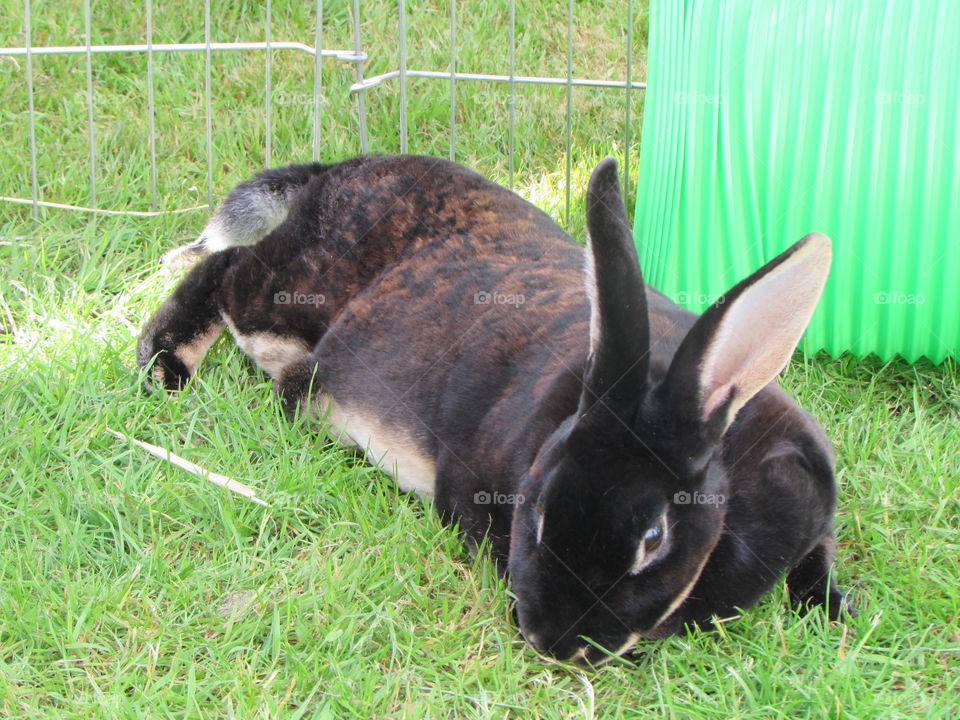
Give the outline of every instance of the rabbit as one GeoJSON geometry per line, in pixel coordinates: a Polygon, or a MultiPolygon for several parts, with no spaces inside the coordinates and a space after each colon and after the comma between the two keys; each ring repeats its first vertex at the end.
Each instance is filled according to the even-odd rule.
{"type": "Polygon", "coordinates": [[[514,193],[457,164],[431,156],[361,156],[334,164],[313,163],[268,170],[232,190],[194,246],[204,256],[145,325],[136,352],[149,386],[183,388],[225,326],[245,353],[272,378],[287,413],[320,416],[341,441],[358,446],[404,490],[431,498],[443,521],[457,527],[470,547],[486,546],[515,596],[514,615],[524,638],[544,656],[595,666],[645,640],[665,637],[752,606],[784,573],[792,601],[802,607],[824,605],[831,619],[852,611],[833,579],[835,490],[832,449],[821,427],[780,389],[775,379],[790,359],[821,294],[831,260],[831,241],[822,234],[809,234],[731,289],[698,317],[644,283],[620,192],[616,160],[606,157],[591,174],[587,195],[587,242],[582,249],[544,213],[514,193]]]}

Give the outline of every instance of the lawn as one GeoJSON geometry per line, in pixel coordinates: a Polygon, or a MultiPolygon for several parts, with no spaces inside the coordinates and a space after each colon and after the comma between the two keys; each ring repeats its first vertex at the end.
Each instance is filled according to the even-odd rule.
{"type": "MultiPolygon", "coordinates": [[[[426,506],[312,425],[285,421],[268,382],[227,339],[216,345],[195,381],[181,395],[143,395],[132,352],[139,327],[177,281],[159,265],[161,254],[199,233],[207,210],[147,217],[96,215],[30,207],[0,203],[0,717],[489,718],[801,718],[955,718],[960,712],[960,602],[959,579],[960,371],[956,365],[796,355],[782,383],[823,424],[836,450],[839,492],[837,576],[861,611],[856,620],[830,624],[818,611],[802,617],[790,609],[781,582],[759,606],[709,632],[642,644],[632,655],[589,673],[541,659],[522,641],[511,617],[508,589],[485,556],[472,557],[426,506]],[[115,428],[258,488],[269,510],[206,483],[106,433],[115,428]]],[[[265,165],[264,52],[213,54],[212,188],[207,187],[203,53],[158,54],[155,59],[156,205],[163,209],[200,206],[265,165]]],[[[628,150],[634,174],[644,93],[633,92],[631,145],[625,146],[623,91],[579,88],[572,94],[572,197],[567,220],[565,88],[518,87],[515,99],[514,183],[519,192],[549,212],[576,237],[583,237],[583,188],[595,160],[628,150]]],[[[148,211],[152,198],[145,55],[105,55],[93,60],[96,206],[148,211]]],[[[84,57],[33,57],[38,186],[43,200],[90,205],[84,57]]],[[[455,158],[507,184],[510,101],[507,85],[457,84],[455,158]]],[[[272,56],[271,162],[277,164],[312,157],[313,59],[278,49],[272,56]]],[[[31,182],[24,57],[0,59],[0,196],[30,197],[31,182]]],[[[626,36],[624,4],[583,0],[575,5],[573,61],[576,77],[622,79],[626,36]]],[[[516,73],[566,76],[566,5],[517,2],[516,73]]],[[[506,74],[509,26],[505,3],[457,3],[458,70],[506,74]]],[[[320,157],[340,159],[360,150],[350,64],[324,60],[320,157]]],[[[410,79],[408,105],[409,150],[447,156],[450,150],[448,82],[410,79]]],[[[448,4],[433,0],[407,7],[409,68],[447,70],[448,4]]],[[[84,35],[83,3],[46,0],[32,6],[34,45],[80,44],[84,35]]],[[[362,8],[367,76],[396,67],[396,7],[362,8]]],[[[370,151],[398,150],[399,84],[394,80],[367,94],[370,151]]],[[[144,9],[106,2],[93,4],[92,42],[144,42],[144,9]]],[[[154,42],[203,42],[203,7],[163,0],[153,6],[154,42]]],[[[262,39],[263,3],[213,4],[213,40],[262,39]]],[[[271,38],[314,43],[311,3],[273,2],[271,38]]],[[[324,46],[352,48],[348,3],[324,5],[324,46]]],[[[0,0],[0,46],[23,45],[23,4],[0,0]]],[[[645,77],[646,2],[635,2],[632,67],[637,80],[645,77]]]]}

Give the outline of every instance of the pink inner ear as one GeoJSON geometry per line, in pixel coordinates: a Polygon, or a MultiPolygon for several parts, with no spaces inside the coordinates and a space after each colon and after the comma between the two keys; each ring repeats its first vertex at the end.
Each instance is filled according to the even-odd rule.
{"type": "Polygon", "coordinates": [[[810,319],[825,283],[830,263],[830,240],[823,236],[811,236],[806,245],[740,295],[727,310],[707,348],[701,368],[701,417],[705,420],[733,393],[728,421],[732,421],[739,408],[768,383],[786,366],[810,319]]]}
{"type": "Polygon", "coordinates": [[[729,396],[731,388],[731,384],[725,384],[714,389],[704,403],[701,415],[701,419],[705,421],[716,411],[729,396]]]}

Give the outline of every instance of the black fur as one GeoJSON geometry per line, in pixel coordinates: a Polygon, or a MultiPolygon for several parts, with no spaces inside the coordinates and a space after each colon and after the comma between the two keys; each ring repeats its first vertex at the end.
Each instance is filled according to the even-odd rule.
{"type": "Polygon", "coordinates": [[[434,464],[436,509],[475,545],[487,536],[494,560],[511,578],[521,631],[538,649],[558,657],[597,662],[606,657],[582,638],[619,652],[639,637],[658,637],[753,604],[785,571],[797,604],[828,604],[834,616],[843,597],[826,579],[832,560],[834,491],[831,450],[821,429],[772,382],[748,398],[737,381],[717,403],[706,399],[704,357],[739,299],[797,253],[822,252],[807,238],[744,281],[699,320],[642,282],[611,159],[595,170],[588,196],[588,218],[597,288],[596,345],[590,352],[591,307],[584,289],[584,252],[544,214],[514,194],[453,163],[429,157],[391,156],[271,170],[234,191],[212,221],[242,246],[264,234],[256,245],[217,252],[194,269],[145,327],[137,353],[141,366],[157,358],[153,376],[169,389],[182,386],[190,372],[179,358],[196,354],[178,347],[211,337],[228,320],[243,339],[263,333],[283,341],[291,354],[281,368],[268,365],[291,413],[322,393],[398,432],[406,449],[434,464]],[[261,191],[286,200],[286,214],[275,230],[256,216],[261,191]],[[277,301],[293,293],[321,299],[306,304],[277,301]],[[684,503],[694,492],[723,502],[684,503]]]}

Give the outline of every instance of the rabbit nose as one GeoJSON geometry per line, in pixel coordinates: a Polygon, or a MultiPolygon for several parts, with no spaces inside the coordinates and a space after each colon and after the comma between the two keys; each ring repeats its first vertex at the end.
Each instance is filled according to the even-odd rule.
{"type": "Polygon", "coordinates": [[[548,647],[544,642],[541,635],[534,633],[526,633],[525,635],[526,639],[534,648],[539,654],[546,654],[548,647]]]}
{"type": "Polygon", "coordinates": [[[571,655],[569,652],[569,647],[564,648],[545,640],[543,636],[536,633],[526,633],[525,638],[540,655],[577,664],[586,664],[587,658],[588,647],[581,647],[576,649],[571,655]]]}

